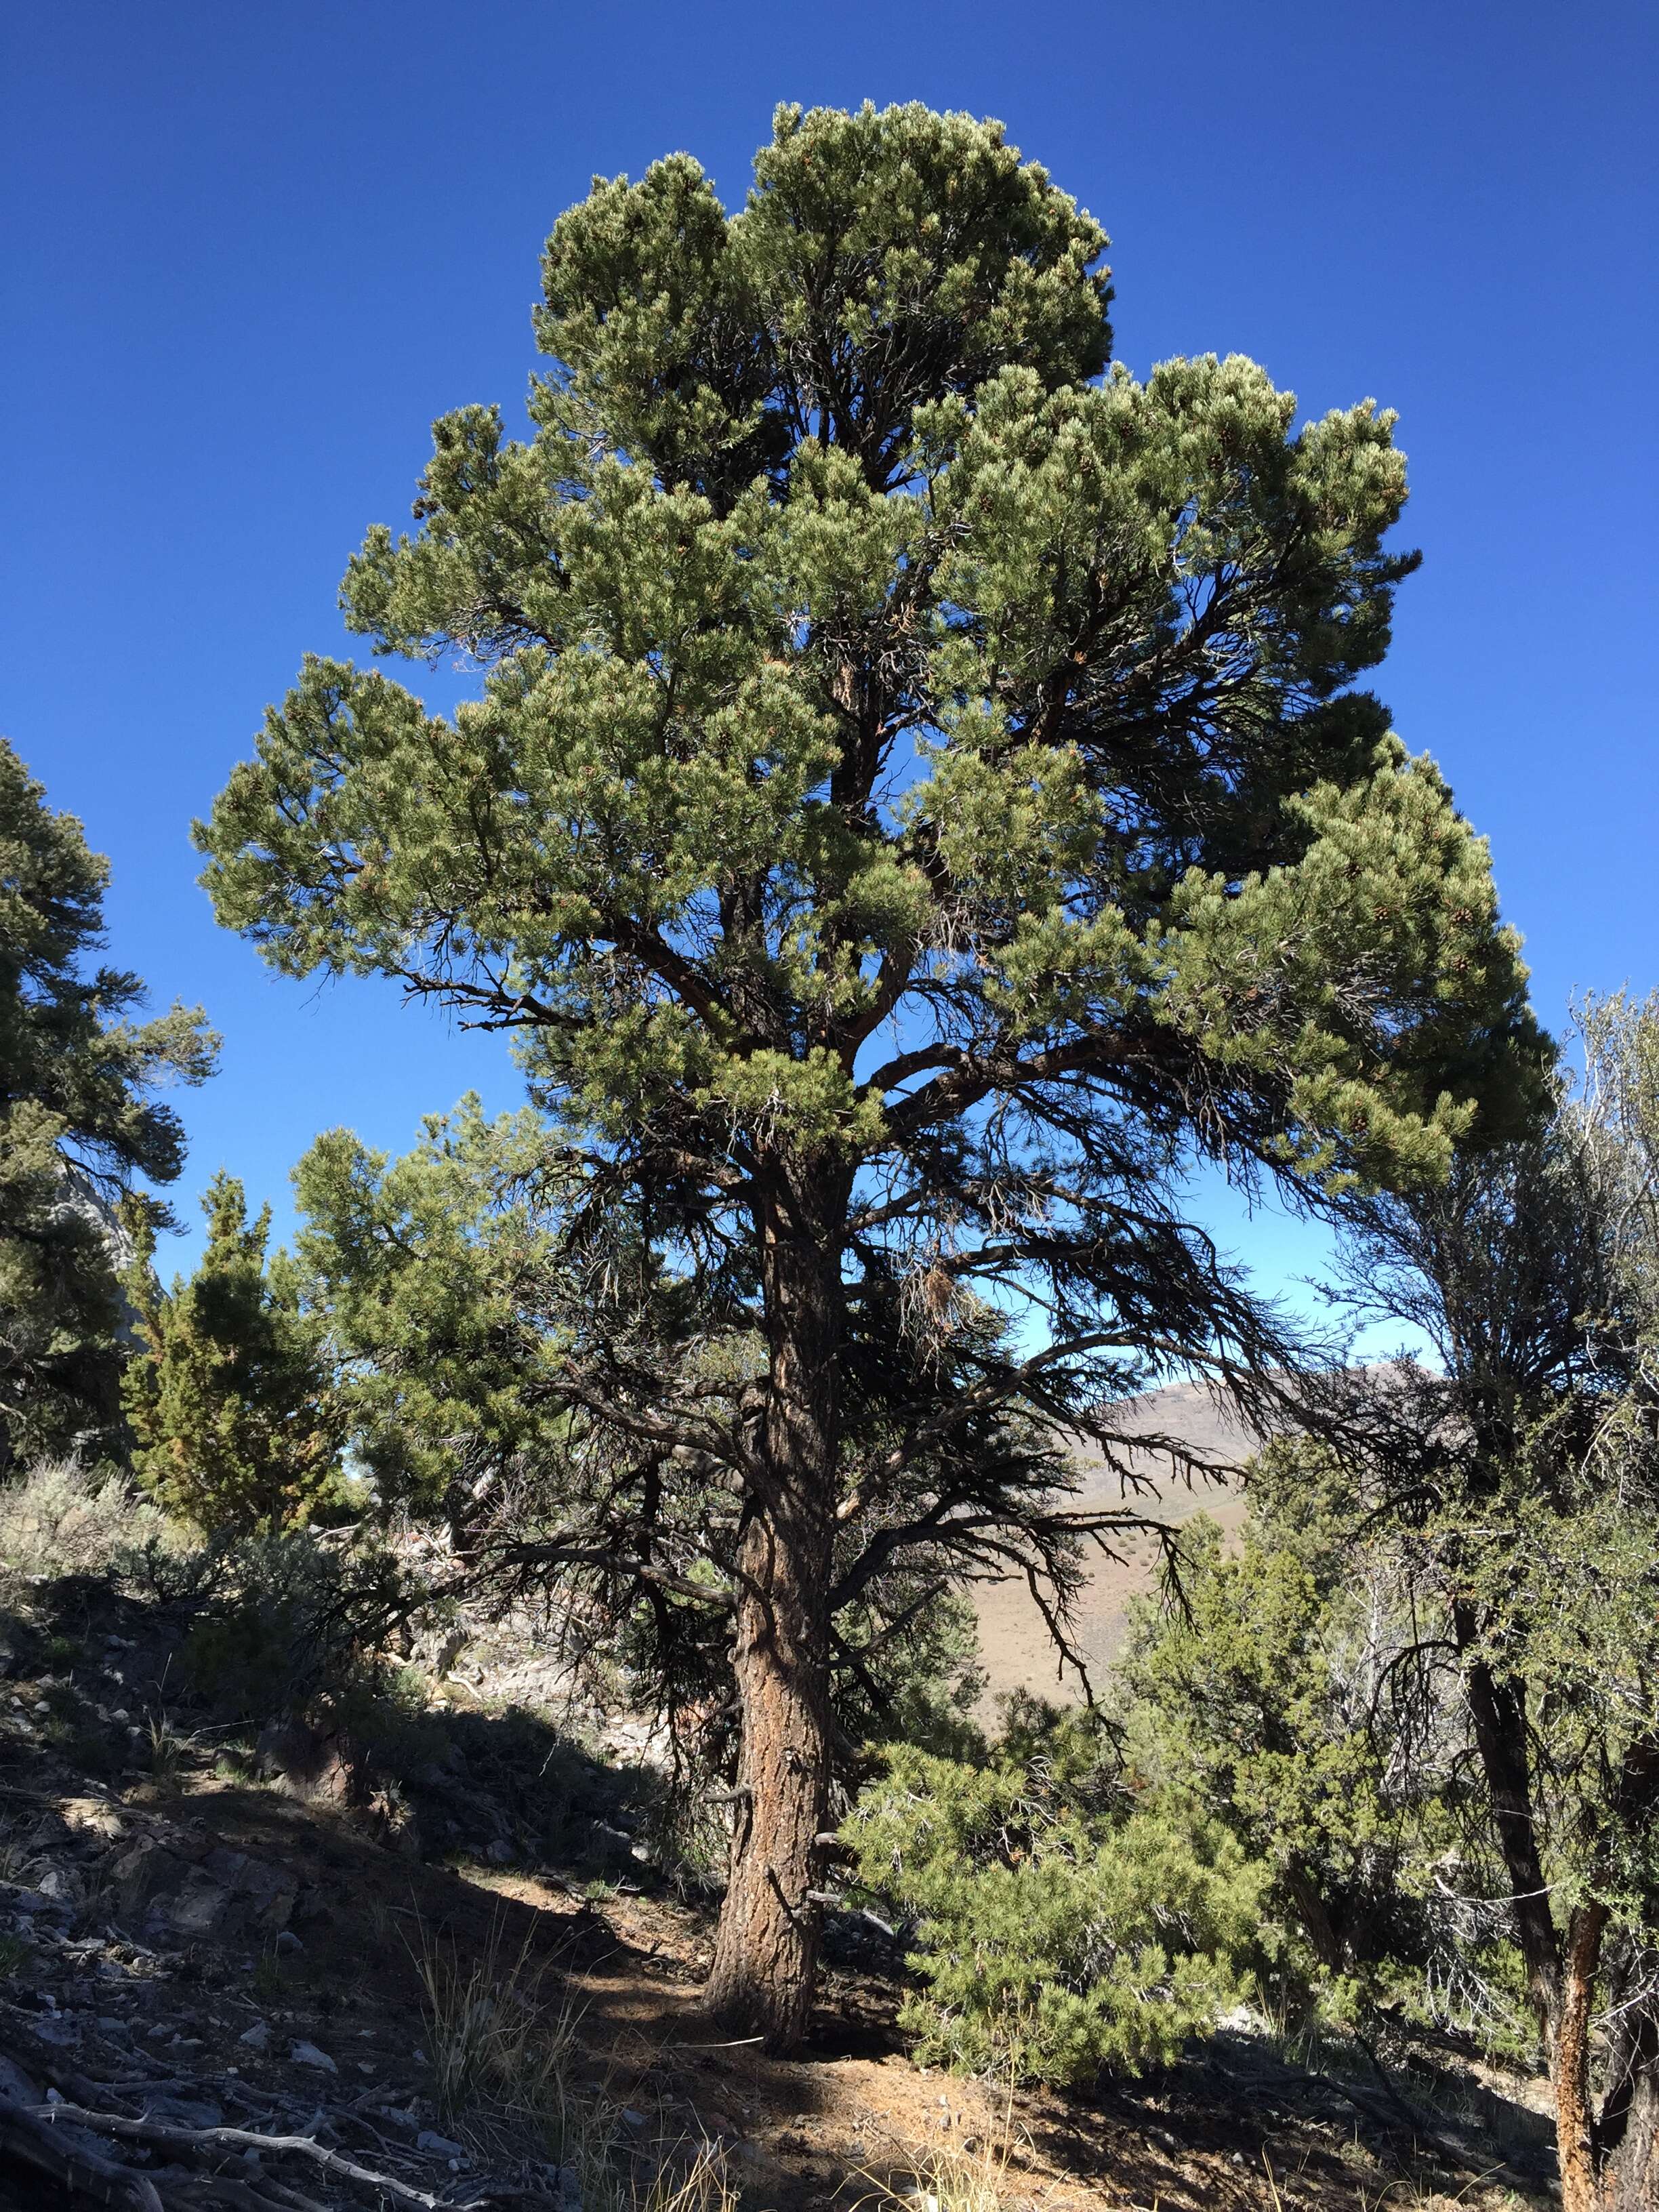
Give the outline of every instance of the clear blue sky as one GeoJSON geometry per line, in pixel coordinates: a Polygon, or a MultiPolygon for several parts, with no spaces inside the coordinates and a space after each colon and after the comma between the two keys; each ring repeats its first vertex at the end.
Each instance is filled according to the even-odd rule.
{"type": "MultiPolygon", "coordinates": [[[[1119,353],[1137,373],[1176,352],[1245,350],[1314,411],[1370,394],[1399,410],[1414,489],[1403,536],[1425,549],[1380,684],[1411,747],[1432,750],[1493,848],[1504,908],[1527,936],[1541,1013],[1556,1025],[1573,987],[1659,983],[1654,659],[1656,93],[1659,13],[1650,5],[1452,0],[1372,8],[1317,0],[710,6],[414,0],[58,0],[9,11],[0,69],[7,436],[0,727],[113,862],[112,952],[167,999],[202,1000],[226,1038],[222,1074],[185,1104],[193,1144],[185,1202],[222,1163],[284,1207],[287,1169],[319,1127],[344,1121],[390,1146],[471,1085],[502,1105],[517,1095],[505,1053],[368,984],[319,990],[276,979],[212,921],[186,836],[307,648],[342,651],[337,579],[370,521],[402,522],[440,410],[493,398],[515,414],[533,361],[528,319],[543,237],[589,180],[687,148],[735,202],[775,101],[923,100],[996,116],[1113,234],[1119,353]]],[[[1287,1228],[1232,1229],[1271,1278],[1308,1256],[1287,1228]]]]}

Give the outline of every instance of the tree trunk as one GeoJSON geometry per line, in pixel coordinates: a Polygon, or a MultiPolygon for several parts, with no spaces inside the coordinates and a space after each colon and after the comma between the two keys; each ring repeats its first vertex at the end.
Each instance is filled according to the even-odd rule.
{"type": "Polygon", "coordinates": [[[1497,1677],[1485,1660],[1473,1656],[1480,1629],[1473,1608],[1459,1602],[1453,1607],[1454,1630],[1464,1660],[1464,1680],[1477,1746],[1489,1794],[1497,1841],[1510,1880],[1517,1939],[1527,1975],[1528,1990],[1553,2070],[1559,2022],[1562,1962],[1534,1820],[1526,1712],[1521,1690],[1497,1677]]]}
{"type": "Polygon", "coordinates": [[[1651,2020],[1644,2018],[1626,2056],[1623,2076],[1603,2112],[1601,2129],[1604,2142],[1601,2205],[1603,2212],[1659,2212],[1659,2032],[1651,2020]]]}
{"type": "Polygon", "coordinates": [[[1595,1988],[1607,1915],[1605,1906],[1593,1900],[1575,1909],[1568,1929],[1551,2068],[1556,2109],[1556,2130],[1562,2212],[1598,2212],[1597,2150],[1589,2075],[1589,2034],[1595,1988]]]}
{"type": "Polygon", "coordinates": [[[814,1993],[822,1911],[807,1893],[816,1887],[817,1846],[829,1810],[828,1552],[808,1530],[777,1527],[769,1516],[757,1513],[742,1540],[740,1569],[748,1585],[738,1608],[734,1665],[742,1717],[736,1810],[728,1880],[705,2002],[713,2016],[737,2033],[763,2036],[769,2050],[787,2051],[805,2035],[814,1993]]]}
{"type": "Polygon", "coordinates": [[[842,1316],[839,1238],[824,1220],[824,1203],[837,1194],[820,1188],[809,1209],[796,1194],[763,1207],[760,1220],[770,1359],[762,1479],[754,1486],[738,1560],[740,1584],[732,1658],[742,1723],[729,1878],[704,2004],[733,2033],[762,2036],[770,2050],[787,2051],[806,2034],[815,1989],[822,1912],[809,1893],[817,1887],[817,1838],[828,1819],[831,1734],[829,1603],[837,1478],[837,1372],[842,1316]]]}

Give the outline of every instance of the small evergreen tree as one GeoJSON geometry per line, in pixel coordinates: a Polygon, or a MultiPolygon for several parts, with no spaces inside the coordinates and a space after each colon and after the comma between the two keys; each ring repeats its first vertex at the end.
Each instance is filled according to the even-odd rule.
{"type": "MultiPolygon", "coordinates": [[[[9,744],[0,739],[0,1473],[26,1455],[88,1443],[109,1451],[118,1443],[121,1308],[118,1277],[123,1242],[116,1212],[138,1177],[162,1184],[176,1178],[184,1160],[183,1130],[175,1112],[152,1095],[167,1082],[200,1083],[212,1070],[218,1045],[200,1011],[175,1006],[161,1019],[136,1025],[129,1018],[144,997],[137,976],[85,960],[103,945],[102,905],[110,871],[71,816],[55,812],[9,744]]],[[[145,1209],[153,1228],[168,1218],[152,1199],[145,1209]]]]}
{"type": "Polygon", "coordinates": [[[301,1309],[294,1270],[282,1254],[268,1266],[269,1206],[249,1224],[241,1182],[222,1170],[203,1199],[209,1225],[208,1243],[193,1273],[164,1291],[153,1268],[154,1234],[145,1219],[137,1224],[137,1252],[128,1280],[144,1350],[128,1363],[123,1397],[134,1439],[134,1471],[167,1508],[208,1532],[278,1530],[337,1496],[344,1422],[315,1326],[301,1309]]]}
{"type": "Polygon", "coordinates": [[[1261,1952],[1261,1917],[1272,1877],[1220,1823],[1139,1791],[1127,1777],[1114,1739],[1094,1712],[1062,1716],[1030,1705],[1017,1707],[1005,1736],[988,1758],[968,1762],[895,1745],[842,1832],[860,1884],[906,1917],[923,1992],[908,1999],[900,2016],[924,2055],[1008,2078],[1085,2084],[1107,2067],[1131,2072],[1172,2059],[1188,2037],[1209,2030],[1261,1952]]]}
{"type": "Polygon", "coordinates": [[[529,1112],[489,1121],[471,1095],[452,1115],[428,1116],[418,1146],[399,1158],[371,1150],[344,1128],[319,1135],[293,1171],[300,1219],[294,1258],[306,1305],[325,1331],[338,1358],[342,1408],[350,1425],[354,1455],[385,1503],[446,1517],[458,1552],[467,1551],[473,1529],[495,1518],[519,1478],[562,1455],[570,1411],[560,1382],[561,1300],[566,1295],[554,1226],[537,1194],[545,1138],[538,1117],[529,1112]]]}
{"type": "MultiPolygon", "coordinates": [[[[1420,1625],[1395,1532],[1370,1525],[1351,1472],[1326,1443],[1287,1436],[1271,1443],[1246,1470],[1250,1511],[1236,1545],[1204,1516],[1182,1526],[1161,1595],[1137,1601],[1110,1689],[1126,1771],[1176,1819],[1183,1804],[1199,1822],[1220,1821],[1270,1879],[1269,1908],[1284,1932],[1272,1964],[1279,2008],[1289,2014],[1305,2005],[1347,2019],[1404,1993],[1417,2000],[1431,1972],[1447,1985],[1435,1916],[1425,1902],[1431,1861],[1459,1838],[1446,1806],[1464,1741],[1441,1681],[1424,1680],[1414,1662],[1420,1625]]],[[[1479,2025],[1490,2030],[1497,2008],[1483,2004],[1479,2025]]]]}

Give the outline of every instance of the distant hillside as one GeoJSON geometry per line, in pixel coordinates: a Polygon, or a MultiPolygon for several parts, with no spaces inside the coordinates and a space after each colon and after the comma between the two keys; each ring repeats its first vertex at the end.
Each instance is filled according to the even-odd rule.
{"type": "MultiPolygon", "coordinates": [[[[1058,1680],[1056,1655],[1040,1614],[1023,1583],[981,1585],[975,1595],[983,1662],[989,1678],[986,1698],[988,1716],[998,1698],[1020,1687],[1049,1697],[1079,1694],[1074,1674],[1058,1680]]],[[[1242,1524],[1245,1504],[1237,1485],[1192,1484],[1171,1476],[1166,1458],[1152,1453],[1133,1455],[1155,1486],[1152,1491],[1125,1497],[1118,1475],[1103,1464],[1097,1449],[1079,1446],[1082,1489],[1076,1505],[1091,1508],[1127,1504],[1165,1525],[1177,1525],[1203,1511],[1231,1531],[1242,1524]]],[[[1141,1535],[1124,1543],[1121,1563],[1095,1556],[1090,1584],[1079,1610],[1075,1632],[1097,1686],[1121,1640],[1129,1598],[1150,1588],[1159,1548],[1156,1538],[1141,1535]]],[[[1173,1385],[1126,1408],[1125,1427],[1143,1425],[1184,1439],[1237,1466],[1255,1449],[1255,1439],[1199,1384],[1173,1385]]]]}

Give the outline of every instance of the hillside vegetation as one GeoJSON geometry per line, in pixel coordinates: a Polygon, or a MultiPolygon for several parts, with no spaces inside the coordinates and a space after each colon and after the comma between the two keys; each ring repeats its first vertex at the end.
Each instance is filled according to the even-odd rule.
{"type": "Polygon", "coordinates": [[[257,1717],[269,1701],[242,1676],[239,1717],[222,1666],[199,1667],[247,1564],[153,1579],[156,1517],[74,1474],[45,1473],[9,1492],[0,1521],[4,1602],[0,1867],[0,2116],[12,2202],[49,2205],[59,2181],[92,2202],[137,2203],[142,2177],[167,2204],[400,2203],[611,2204],[721,2212],[739,2203],[810,2212],[920,2191],[954,2205],[1359,2206],[1408,2179],[1417,2197],[1510,2206],[1541,2195],[1551,2166],[1541,2083],[1438,2033],[1395,2041],[1383,2075],[1344,2039],[1232,1997],[1219,2030],[1167,2064],[1100,2077],[1084,2095],[915,2063],[900,2010],[921,1988],[875,1905],[850,1898],[830,1915],[830,1960],[806,2055],[786,2061],[711,2035],[697,2007],[714,1929],[708,1877],[673,1814],[673,1775],[637,1717],[575,1696],[532,1620],[453,1613],[360,1680],[347,1711],[314,1707],[309,1724],[257,1717]]]}

